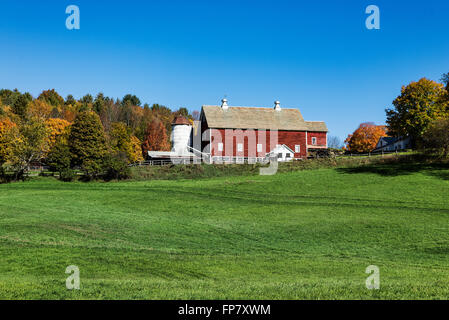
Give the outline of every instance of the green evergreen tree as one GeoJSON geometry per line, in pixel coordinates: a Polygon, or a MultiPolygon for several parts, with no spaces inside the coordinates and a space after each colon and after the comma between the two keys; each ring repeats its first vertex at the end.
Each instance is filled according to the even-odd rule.
{"type": "Polygon", "coordinates": [[[131,106],[139,106],[141,105],[141,101],[140,100],[137,96],[129,94],[128,94],[124,96],[122,100],[122,106],[130,105],[131,106]]]}
{"type": "Polygon", "coordinates": [[[56,172],[62,173],[70,169],[71,161],[71,155],[69,147],[66,140],[60,137],[57,140],[55,144],[47,156],[46,163],[49,166],[51,171],[56,172]]]}
{"type": "Polygon", "coordinates": [[[30,97],[26,94],[20,94],[14,102],[12,106],[12,111],[23,119],[27,118],[28,105],[32,98],[30,100],[30,97]]]}
{"type": "Polygon", "coordinates": [[[107,151],[105,133],[99,117],[95,112],[80,112],[75,119],[71,127],[68,143],[70,150],[72,162],[72,166],[80,166],[88,178],[96,178],[100,173],[103,159],[107,151]]]}
{"type": "Polygon", "coordinates": [[[64,104],[66,105],[70,105],[74,106],[76,105],[76,101],[74,97],[72,96],[74,95],[69,94],[66,99],[64,104]]]}

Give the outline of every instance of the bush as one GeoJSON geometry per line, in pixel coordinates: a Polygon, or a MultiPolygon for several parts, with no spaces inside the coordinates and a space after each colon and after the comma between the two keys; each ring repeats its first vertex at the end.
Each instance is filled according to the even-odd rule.
{"type": "Polygon", "coordinates": [[[0,167],[0,183],[8,183],[12,181],[12,176],[7,174],[6,170],[4,168],[1,164],[0,167]]]}
{"type": "Polygon", "coordinates": [[[96,179],[100,176],[105,167],[106,169],[105,162],[107,160],[100,161],[102,160],[97,160],[87,159],[89,160],[85,160],[81,166],[82,167],[80,167],[84,174],[84,179],[85,181],[89,181],[91,180],[96,179]]]}
{"type": "Polygon", "coordinates": [[[54,146],[47,156],[46,163],[50,168],[50,171],[55,172],[59,172],[61,175],[61,172],[70,169],[71,157],[70,151],[68,146],[66,142],[61,138],[56,141],[54,146]]]}
{"type": "Polygon", "coordinates": [[[66,182],[70,182],[74,180],[76,176],[76,175],[75,171],[69,168],[66,168],[60,172],[60,180],[66,182]]]}
{"type": "Polygon", "coordinates": [[[137,166],[132,168],[131,173],[131,178],[135,180],[163,180],[186,179],[190,179],[207,178],[227,176],[232,176],[253,175],[258,174],[260,166],[259,164],[227,164],[229,165],[221,164],[192,164],[190,165],[178,165],[156,166],[137,166]]]}
{"type": "MultiPolygon", "coordinates": [[[[206,164],[179,165],[155,166],[136,166],[131,169],[131,179],[136,180],[161,180],[184,179],[205,179],[215,177],[250,176],[255,175],[259,175],[259,168],[268,166],[268,164],[206,164]]],[[[279,163],[278,173],[283,173],[307,170],[362,166],[370,164],[377,164],[401,161],[405,157],[353,157],[351,158],[341,157],[335,158],[323,158],[295,161],[279,163]]]]}
{"type": "Polygon", "coordinates": [[[107,155],[104,159],[103,166],[104,173],[102,178],[107,181],[114,180],[121,180],[130,178],[131,174],[130,168],[128,166],[128,161],[126,156],[122,153],[118,153],[114,154],[107,155]]]}

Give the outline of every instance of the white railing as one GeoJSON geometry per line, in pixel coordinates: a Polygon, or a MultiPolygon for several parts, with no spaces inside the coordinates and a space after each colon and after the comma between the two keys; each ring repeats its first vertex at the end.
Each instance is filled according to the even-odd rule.
{"type": "Polygon", "coordinates": [[[242,164],[246,163],[248,164],[263,163],[265,164],[270,162],[268,161],[270,161],[268,157],[233,157],[227,156],[229,157],[223,156],[213,156],[212,159],[212,163],[217,164],[242,164]]]}
{"type": "Polygon", "coordinates": [[[137,162],[129,165],[130,167],[147,166],[159,166],[170,165],[174,163],[170,160],[145,160],[147,161],[137,162]]]}

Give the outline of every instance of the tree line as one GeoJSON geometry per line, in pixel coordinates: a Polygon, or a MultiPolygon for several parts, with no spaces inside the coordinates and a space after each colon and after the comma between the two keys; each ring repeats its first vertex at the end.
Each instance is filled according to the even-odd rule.
{"type": "Polygon", "coordinates": [[[380,138],[385,136],[400,137],[410,137],[415,148],[428,151],[439,154],[445,157],[449,156],[449,73],[444,74],[439,82],[423,78],[417,81],[412,82],[407,85],[402,87],[400,95],[392,102],[392,107],[385,108],[387,126],[378,126],[373,123],[362,123],[352,135],[351,133],[345,141],[346,145],[345,149],[352,152],[358,152],[362,153],[372,151],[380,138]]]}
{"type": "Polygon", "coordinates": [[[199,118],[199,112],[195,111],[191,115],[185,107],[174,111],[164,105],[154,104],[150,107],[147,103],[142,106],[140,99],[134,95],[128,94],[121,99],[114,99],[99,93],[94,97],[88,94],[77,100],[70,94],[64,99],[54,89],[43,91],[36,99],[29,93],[22,93],[17,90],[1,89],[0,94],[0,176],[6,179],[18,180],[24,178],[29,167],[34,164],[43,164],[49,166],[52,171],[59,172],[61,179],[70,181],[74,176],[74,169],[80,169],[86,179],[102,177],[106,179],[125,177],[128,173],[127,164],[142,161],[149,150],[170,150],[171,123],[176,115],[182,115],[191,120],[199,118]]]}

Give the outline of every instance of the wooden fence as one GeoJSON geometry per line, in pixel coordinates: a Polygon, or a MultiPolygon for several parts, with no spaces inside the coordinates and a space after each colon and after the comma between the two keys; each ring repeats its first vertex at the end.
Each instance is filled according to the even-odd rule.
{"type": "Polygon", "coordinates": [[[338,157],[365,157],[378,156],[391,155],[393,154],[398,155],[402,155],[410,153],[409,151],[402,151],[402,152],[395,150],[397,151],[381,151],[365,153],[348,153],[337,155],[335,156],[338,157]]]}

